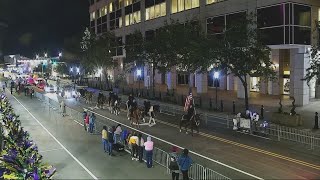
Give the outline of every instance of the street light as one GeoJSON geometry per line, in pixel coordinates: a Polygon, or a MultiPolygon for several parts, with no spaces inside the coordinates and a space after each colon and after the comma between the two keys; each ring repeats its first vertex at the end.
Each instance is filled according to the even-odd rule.
{"type": "Polygon", "coordinates": [[[36,58],[37,59],[39,59],[39,55],[37,53],[36,58]]]}
{"type": "Polygon", "coordinates": [[[218,109],[218,102],[217,93],[218,81],[220,74],[218,71],[215,71],[213,76],[214,78],[214,85],[216,89],[216,96],[215,100],[216,102],[215,101],[216,105],[216,109],[218,109]]]}
{"type": "Polygon", "coordinates": [[[80,70],[80,68],[78,66],[76,69],[77,74],[79,74],[80,70]]]}
{"type": "Polygon", "coordinates": [[[62,57],[62,52],[59,52],[59,57],[62,57]]]}
{"type": "Polygon", "coordinates": [[[139,92],[138,96],[140,96],[140,82],[142,73],[141,69],[137,69],[138,82],[139,86],[139,92]]]}
{"type": "Polygon", "coordinates": [[[44,53],[44,57],[47,58],[48,54],[46,53],[44,53]]]}
{"type": "Polygon", "coordinates": [[[98,71],[98,73],[100,77],[100,88],[102,88],[102,69],[101,67],[98,71]]]}

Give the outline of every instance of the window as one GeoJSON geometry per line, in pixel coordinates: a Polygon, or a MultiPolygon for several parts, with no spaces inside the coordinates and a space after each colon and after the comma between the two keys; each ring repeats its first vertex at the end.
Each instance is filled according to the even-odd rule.
{"type": "Polygon", "coordinates": [[[189,84],[189,75],[187,74],[179,74],[177,75],[178,79],[177,77],[178,81],[178,84],[183,84],[181,85],[188,84],[189,84]]]}
{"type": "Polygon", "coordinates": [[[113,30],[117,28],[121,28],[122,26],[122,11],[121,11],[123,4],[123,0],[116,0],[114,1],[109,3],[109,7],[110,25],[110,30],[113,30]]]}
{"type": "Polygon", "coordinates": [[[257,17],[258,19],[257,24],[258,28],[275,26],[279,26],[284,24],[284,13],[283,15],[284,9],[284,5],[275,5],[277,6],[273,6],[257,10],[257,17]]]}
{"type": "Polygon", "coordinates": [[[141,0],[125,0],[125,2],[124,6],[127,6],[135,3],[141,0]]]}
{"type": "Polygon", "coordinates": [[[175,13],[190,9],[199,7],[199,0],[172,0],[171,5],[171,9],[172,13],[175,13]]]}
{"type": "Polygon", "coordinates": [[[152,40],[155,36],[155,31],[153,30],[149,30],[145,32],[145,37],[146,41],[148,41],[152,40]]]}
{"type": "Polygon", "coordinates": [[[263,42],[268,45],[271,45],[284,44],[284,27],[276,27],[274,28],[269,28],[259,29],[259,33],[263,42]]]}
{"type": "Polygon", "coordinates": [[[107,15],[107,6],[103,7],[100,9],[100,17],[107,15]]]}
{"type": "Polygon", "coordinates": [[[218,34],[223,33],[223,32],[225,28],[225,16],[220,16],[218,17],[208,18],[207,21],[207,34],[218,34]]]}
{"type": "Polygon", "coordinates": [[[220,2],[224,0],[206,0],[206,4],[210,4],[220,2]]]}
{"type": "Polygon", "coordinates": [[[301,27],[295,26],[294,29],[294,44],[299,44],[310,45],[311,43],[311,28],[307,27],[301,27]]]}
{"type": "Polygon", "coordinates": [[[305,26],[311,27],[311,7],[307,6],[300,5],[294,4],[294,25],[305,26]]]}
{"type": "Polygon", "coordinates": [[[141,13],[140,8],[141,10],[141,6],[140,2],[137,2],[133,0],[129,2],[134,2],[134,4],[131,4],[125,7],[125,26],[128,26],[133,24],[140,23],[141,21],[141,13]]]}
{"type": "Polygon", "coordinates": [[[90,13],[90,21],[94,21],[96,17],[95,14],[95,12],[91,12],[93,13],[90,13]]]}
{"type": "Polygon", "coordinates": [[[114,44],[112,44],[113,47],[111,51],[111,55],[114,56],[119,56],[123,55],[123,46],[122,37],[117,37],[113,40],[114,42],[114,44]]]}
{"type": "Polygon", "coordinates": [[[164,16],[166,15],[166,2],[163,1],[165,0],[147,0],[146,3],[146,20],[148,20],[164,16]]]}
{"type": "Polygon", "coordinates": [[[293,3],[286,3],[269,7],[261,8],[257,10],[257,19],[259,31],[259,35],[260,35],[265,44],[269,45],[284,44],[299,44],[310,45],[311,39],[311,7],[293,3]]]}

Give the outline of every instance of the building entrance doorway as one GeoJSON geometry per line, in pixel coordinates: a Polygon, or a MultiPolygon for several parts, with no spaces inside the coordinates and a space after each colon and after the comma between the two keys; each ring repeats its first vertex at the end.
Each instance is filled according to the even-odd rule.
{"type": "Polygon", "coordinates": [[[260,90],[260,77],[250,77],[250,91],[255,92],[259,92],[260,90]]]}

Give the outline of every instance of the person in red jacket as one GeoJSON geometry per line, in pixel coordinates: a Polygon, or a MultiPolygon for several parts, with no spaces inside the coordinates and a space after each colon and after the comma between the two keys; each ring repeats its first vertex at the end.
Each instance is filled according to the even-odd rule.
{"type": "Polygon", "coordinates": [[[85,120],[85,125],[87,128],[87,132],[89,130],[88,126],[89,128],[89,113],[87,113],[85,120]]]}

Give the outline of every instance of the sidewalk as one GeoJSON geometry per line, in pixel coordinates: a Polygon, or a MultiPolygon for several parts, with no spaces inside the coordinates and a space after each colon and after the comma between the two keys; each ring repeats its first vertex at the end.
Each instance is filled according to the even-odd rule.
{"type": "MultiPolygon", "coordinates": [[[[228,133],[220,131],[209,132],[203,131],[198,135],[192,137],[183,133],[179,133],[175,124],[178,122],[176,117],[158,116],[157,119],[158,124],[152,127],[142,126],[140,130],[167,141],[189,149],[200,154],[216,160],[241,170],[247,172],[265,179],[315,179],[320,177],[320,168],[319,164],[320,158],[319,154],[313,154],[307,151],[298,149],[291,149],[288,145],[235,133],[228,133]]],[[[234,179],[247,179],[249,177],[217,164],[197,156],[193,156],[199,163],[212,168],[222,174],[234,179]]],[[[101,115],[110,118],[122,123],[129,125],[129,123],[125,116],[125,113],[121,113],[120,116],[115,116],[104,110],[94,110],[99,117],[99,120],[107,124],[115,124],[100,116],[101,115]]],[[[88,106],[70,99],[65,101],[67,105],[81,112],[84,108],[88,108],[95,105],[88,106]]],[[[158,141],[155,142],[164,146],[169,147],[158,141]]]]}
{"type": "Polygon", "coordinates": [[[112,157],[109,156],[103,151],[101,143],[101,135],[90,135],[83,131],[83,127],[77,124],[69,117],[63,117],[57,112],[40,103],[36,98],[31,99],[22,95],[15,95],[18,100],[27,108],[29,112],[10,95],[8,95],[13,106],[22,119],[22,125],[31,135],[40,148],[39,150],[44,157],[44,160],[48,162],[57,168],[57,172],[54,178],[57,179],[92,179],[94,178],[60,146],[36,121],[31,115],[38,119],[41,124],[48,129],[49,132],[76,158],[95,176],[99,179],[169,179],[170,177],[165,174],[165,169],[156,165],[155,168],[147,169],[145,163],[139,163],[130,159],[130,155],[126,153],[122,154],[115,153],[116,156],[112,157]]]}

